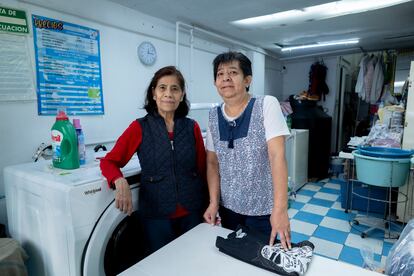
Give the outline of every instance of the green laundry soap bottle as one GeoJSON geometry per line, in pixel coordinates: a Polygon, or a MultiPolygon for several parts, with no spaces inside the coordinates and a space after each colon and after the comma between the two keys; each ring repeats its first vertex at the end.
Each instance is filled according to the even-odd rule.
{"type": "Polygon", "coordinates": [[[52,142],[53,156],[53,166],[57,168],[66,169],[76,169],[80,167],[79,159],[78,144],[77,146],[78,141],[75,128],[69,120],[65,112],[61,110],[58,110],[56,121],[51,129],[52,142]]]}

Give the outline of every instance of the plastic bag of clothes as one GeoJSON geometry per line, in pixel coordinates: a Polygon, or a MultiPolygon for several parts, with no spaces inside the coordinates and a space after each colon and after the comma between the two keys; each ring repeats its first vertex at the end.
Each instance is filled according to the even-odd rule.
{"type": "Polygon", "coordinates": [[[401,234],[400,238],[398,240],[393,246],[390,251],[386,261],[385,270],[386,275],[394,276],[413,275],[414,271],[414,219],[411,219],[405,227],[401,234]]]}
{"type": "Polygon", "coordinates": [[[403,134],[403,128],[399,128],[389,129],[387,125],[377,122],[371,129],[369,134],[365,142],[367,145],[380,147],[395,148],[401,148],[401,142],[403,134]]]}

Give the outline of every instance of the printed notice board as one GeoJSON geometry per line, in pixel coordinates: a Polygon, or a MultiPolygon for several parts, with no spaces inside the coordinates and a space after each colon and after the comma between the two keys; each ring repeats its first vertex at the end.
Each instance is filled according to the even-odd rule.
{"type": "Polygon", "coordinates": [[[37,83],[38,109],[39,115],[55,115],[58,109],[64,108],[68,115],[95,115],[104,114],[103,96],[101,75],[100,54],[99,31],[94,29],[54,19],[44,17],[32,14],[34,44],[35,48],[37,83]]]}

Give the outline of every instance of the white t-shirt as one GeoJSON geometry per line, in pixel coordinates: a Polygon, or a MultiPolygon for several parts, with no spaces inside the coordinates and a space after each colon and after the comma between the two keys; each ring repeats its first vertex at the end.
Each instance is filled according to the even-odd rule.
{"type": "MultiPolygon", "coordinates": [[[[264,122],[266,141],[278,136],[290,135],[290,133],[282,113],[279,102],[274,96],[264,95],[263,110],[264,122]]],[[[209,151],[215,152],[215,151],[211,134],[209,127],[207,127],[206,140],[206,149],[209,151]]],[[[236,117],[229,117],[225,112],[224,105],[223,103],[222,108],[222,113],[226,120],[232,121],[238,118],[236,117]]]]}

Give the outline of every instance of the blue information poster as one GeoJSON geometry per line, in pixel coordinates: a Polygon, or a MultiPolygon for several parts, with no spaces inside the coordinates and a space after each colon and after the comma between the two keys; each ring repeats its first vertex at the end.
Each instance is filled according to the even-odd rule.
{"type": "Polygon", "coordinates": [[[64,109],[68,115],[91,115],[104,114],[103,96],[101,75],[100,54],[99,31],[94,29],[36,15],[32,15],[36,64],[37,84],[38,111],[39,115],[55,115],[58,109],[64,109]]]}

